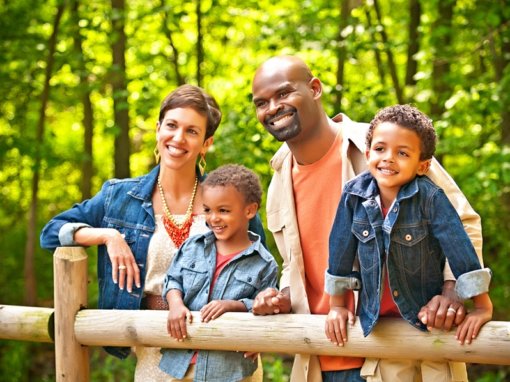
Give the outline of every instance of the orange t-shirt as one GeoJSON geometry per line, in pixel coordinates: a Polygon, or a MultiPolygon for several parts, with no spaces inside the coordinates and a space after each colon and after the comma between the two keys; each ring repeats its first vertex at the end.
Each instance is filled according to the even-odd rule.
{"type": "MultiPolygon", "coordinates": [[[[400,312],[395,302],[394,302],[389,284],[389,278],[386,265],[384,265],[383,274],[384,272],[383,281],[383,291],[380,304],[380,308],[379,317],[401,317],[400,312]]],[[[387,213],[389,209],[387,208],[381,207],[383,217],[386,217],[387,213]]]]}
{"type": "MultiPolygon", "coordinates": [[[[334,142],[328,151],[321,159],[310,165],[299,165],[295,160],[293,164],[292,173],[294,197],[305,270],[306,288],[310,310],[312,314],[329,314],[329,297],[324,290],[325,272],[328,268],[329,246],[329,236],[341,196],[342,186],[341,176],[342,166],[341,152],[342,144],[342,136],[340,128],[334,142]]],[[[343,370],[362,367],[363,358],[327,356],[319,356],[322,371],[343,370]]],[[[354,311],[354,297],[351,290],[346,295],[349,310],[354,311]]]]}

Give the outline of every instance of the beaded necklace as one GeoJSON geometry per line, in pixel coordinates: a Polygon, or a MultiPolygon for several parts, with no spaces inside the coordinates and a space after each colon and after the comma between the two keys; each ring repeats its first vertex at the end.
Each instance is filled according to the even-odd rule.
{"type": "Polygon", "coordinates": [[[161,186],[160,176],[158,176],[157,183],[163,206],[164,215],[163,216],[163,222],[165,229],[178,249],[184,241],[188,238],[192,222],[192,216],[193,204],[195,199],[198,182],[198,178],[196,178],[190,201],[183,222],[179,224],[171,213],[167,205],[162,185],[161,186]]]}

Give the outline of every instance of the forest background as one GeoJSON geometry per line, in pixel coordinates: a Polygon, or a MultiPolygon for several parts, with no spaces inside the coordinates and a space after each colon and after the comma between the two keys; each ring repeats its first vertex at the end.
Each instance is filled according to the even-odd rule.
{"type": "MultiPolygon", "coordinates": [[[[266,190],[272,173],[268,163],[279,145],[257,121],[251,99],[251,81],[256,67],[268,57],[279,54],[298,54],[323,82],[325,110],[332,116],[343,111],[353,120],[369,122],[379,108],[396,103],[412,103],[432,117],[440,139],[437,156],[483,219],[484,261],[494,272],[491,294],[495,307],[494,319],[510,321],[510,217],[510,7],[507,0],[308,0],[304,1],[230,0],[113,0],[109,1],[53,0],[0,0],[0,235],[2,262],[0,269],[0,303],[14,305],[53,306],[52,255],[38,247],[40,229],[53,215],[96,193],[107,178],[143,175],[154,165],[155,128],[161,99],[181,83],[199,84],[216,97],[225,115],[208,156],[208,171],[227,161],[241,163],[257,171],[266,190]]],[[[52,381],[55,377],[52,345],[0,341],[0,373],[2,381],[52,381]]],[[[119,361],[93,348],[91,370],[93,381],[131,380],[134,360],[119,361]]],[[[470,365],[469,369],[473,381],[503,381],[510,377],[509,366],[470,365]]],[[[289,356],[265,355],[266,381],[288,381],[289,356]]],[[[96,305],[95,250],[90,250],[90,308],[96,305]]],[[[274,243],[270,242],[272,252],[278,258],[274,243]]]]}

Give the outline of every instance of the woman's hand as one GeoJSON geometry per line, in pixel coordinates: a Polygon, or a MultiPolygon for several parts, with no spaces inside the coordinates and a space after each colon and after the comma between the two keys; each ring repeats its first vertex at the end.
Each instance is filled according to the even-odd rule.
{"type": "Polygon", "coordinates": [[[133,282],[140,289],[140,272],[132,252],[123,235],[114,229],[106,229],[104,243],[106,246],[112,266],[112,278],[114,283],[118,284],[120,289],[123,290],[125,286],[128,292],[132,293],[133,282]]]}
{"type": "Polygon", "coordinates": [[[118,284],[120,289],[127,287],[128,292],[132,292],[133,281],[137,287],[140,288],[140,272],[137,264],[129,246],[120,232],[112,228],[104,228],[84,227],[77,230],[74,234],[74,238],[75,242],[83,246],[98,245],[105,245],[112,265],[112,278],[114,283],[118,284]]]}

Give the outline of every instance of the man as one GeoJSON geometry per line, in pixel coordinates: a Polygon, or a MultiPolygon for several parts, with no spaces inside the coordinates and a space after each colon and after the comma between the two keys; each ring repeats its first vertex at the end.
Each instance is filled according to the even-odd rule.
{"type": "MultiPolygon", "coordinates": [[[[366,169],[365,156],[365,140],[367,124],[353,122],[345,114],[340,114],[331,120],[326,114],[321,103],[322,85],[319,79],[313,76],[307,65],[300,58],[289,56],[276,56],[263,63],[256,72],[252,85],[253,99],[258,119],[273,136],[280,141],[285,142],[271,160],[274,173],[267,195],[267,211],[268,227],[272,232],[283,260],[283,268],[279,291],[271,289],[261,292],[254,302],[253,310],[255,314],[298,313],[327,314],[329,310],[329,297],[324,291],[324,274],[327,268],[329,235],[344,183],[366,169]]],[[[295,358],[291,381],[327,382],[332,381],[363,381],[359,374],[364,359],[349,357],[318,357],[298,354],[295,358]]],[[[453,289],[456,281],[447,266],[443,296],[435,296],[420,313],[419,318],[430,327],[449,329],[464,318],[465,311],[461,303],[455,300],[453,289]]],[[[473,210],[454,182],[435,159],[427,175],[446,192],[462,219],[466,229],[481,258],[481,237],[480,218],[473,210]]],[[[349,298],[350,309],[354,311],[354,298],[351,292],[349,298]]]]}

